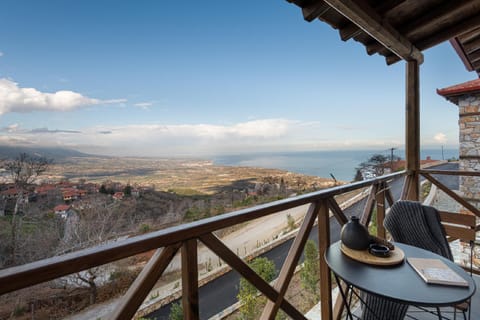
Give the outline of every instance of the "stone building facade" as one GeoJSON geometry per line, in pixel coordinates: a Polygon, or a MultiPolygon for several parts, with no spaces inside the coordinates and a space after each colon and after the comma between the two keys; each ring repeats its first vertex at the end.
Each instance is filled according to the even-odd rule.
{"type": "MultiPolygon", "coordinates": [[[[476,79],[468,82],[442,89],[437,90],[437,93],[445,97],[445,98],[459,107],[459,157],[460,161],[459,168],[462,171],[480,171],[480,79],[476,79]]],[[[460,193],[468,202],[480,209],[480,177],[466,176],[460,176],[460,193]]]]}

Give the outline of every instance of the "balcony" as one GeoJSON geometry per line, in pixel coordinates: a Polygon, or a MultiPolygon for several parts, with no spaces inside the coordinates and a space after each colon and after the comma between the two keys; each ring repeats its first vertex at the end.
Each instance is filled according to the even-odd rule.
{"type": "MultiPolygon", "coordinates": [[[[110,319],[128,319],[133,317],[155,283],[165,270],[177,252],[181,252],[182,302],[185,319],[199,319],[198,271],[197,256],[198,244],[203,243],[226,263],[254,285],[269,301],[262,314],[262,319],[273,319],[280,308],[293,319],[305,319],[304,315],[284,297],[312,227],[318,229],[319,254],[321,258],[331,241],[330,219],[331,215],[342,226],[348,219],[334,197],[357,189],[369,187],[370,192],[364,208],[360,210],[361,220],[366,226],[370,223],[375,208],[378,237],[386,237],[385,230],[381,227],[385,214],[385,208],[392,205],[396,199],[388,188],[394,179],[405,178],[400,199],[419,200],[419,178],[424,177],[475,216],[480,217],[479,210],[437,179],[438,175],[480,176],[479,171],[446,171],[422,170],[419,165],[420,129],[419,67],[423,61],[422,51],[450,39],[454,42],[457,51],[469,69],[480,73],[480,10],[478,0],[452,2],[446,1],[439,5],[437,1],[384,1],[380,2],[339,0],[289,0],[301,7],[304,18],[308,21],[319,19],[338,29],[342,40],[354,39],[364,45],[369,54],[379,53],[385,57],[387,64],[406,61],[406,121],[405,125],[406,143],[406,171],[392,174],[365,181],[332,188],[170,228],[117,242],[87,249],[0,271],[0,295],[4,295],[45,282],[153,250],[155,253],[110,315],[110,319]],[[308,209],[275,284],[271,285],[258,276],[236,253],[231,250],[215,235],[215,231],[308,204],[308,209]]],[[[333,301],[330,271],[324,261],[320,258],[321,319],[337,318],[340,309],[339,304],[333,301]]],[[[462,238],[462,230],[457,230],[450,240],[462,238]]],[[[474,318],[478,318],[479,311],[474,309],[474,318]]],[[[473,302],[473,306],[477,308],[480,304],[473,302]]],[[[480,228],[476,224],[475,232],[480,228]]]]}
{"type": "MultiPolygon", "coordinates": [[[[143,253],[153,249],[157,250],[140,274],[123,297],[110,318],[115,319],[127,319],[132,318],[176,253],[181,251],[182,301],[186,319],[199,319],[199,311],[197,250],[199,241],[217,254],[222,260],[248,280],[269,299],[261,318],[273,318],[280,308],[293,319],[305,319],[304,315],[291,304],[284,297],[308,236],[313,228],[318,228],[319,253],[321,257],[331,241],[330,216],[341,225],[347,222],[347,218],[335,199],[336,196],[358,189],[368,187],[370,191],[361,214],[361,221],[368,225],[375,209],[378,236],[385,237],[385,230],[381,227],[386,207],[393,204],[395,197],[390,190],[390,184],[398,178],[408,177],[404,171],[369,180],[336,187],[227,214],[155,232],[107,245],[92,248],[0,271],[0,294],[4,294],[84,270],[143,253]],[[308,209],[274,286],[267,283],[261,278],[235,253],[226,246],[213,232],[303,205],[308,205],[308,209]],[[314,226],[316,219],[318,223],[314,226]]],[[[322,319],[330,319],[334,313],[335,301],[332,300],[332,285],[330,273],[324,261],[320,258],[320,283],[322,319]]],[[[480,173],[451,171],[427,170],[420,170],[419,173],[468,210],[480,217],[480,212],[439,181],[438,175],[469,175],[480,176],[480,173]]],[[[407,194],[404,187],[402,198],[407,194]]],[[[462,237],[456,229],[456,235],[462,237]]],[[[474,309],[474,314],[480,311],[474,309]]]]}

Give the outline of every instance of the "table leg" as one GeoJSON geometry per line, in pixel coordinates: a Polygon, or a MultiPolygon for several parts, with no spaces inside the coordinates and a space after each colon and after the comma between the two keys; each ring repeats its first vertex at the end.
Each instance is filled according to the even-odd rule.
{"type": "MultiPolygon", "coordinates": [[[[341,285],[340,280],[336,274],[334,273],[335,280],[339,289],[339,291],[345,304],[345,306],[347,313],[347,318],[349,318],[352,320],[353,320],[353,316],[351,312],[349,302],[345,292],[344,291],[341,285]]],[[[351,288],[350,290],[352,290],[351,288]]],[[[348,289],[348,286],[347,287],[348,289]]]]}

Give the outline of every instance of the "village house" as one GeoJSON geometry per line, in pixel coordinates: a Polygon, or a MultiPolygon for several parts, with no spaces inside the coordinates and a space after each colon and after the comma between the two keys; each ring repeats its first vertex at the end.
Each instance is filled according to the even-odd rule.
{"type": "Polygon", "coordinates": [[[54,207],[54,212],[55,214],[60,216],[61,218],[65,219],[68,217],[71,207],[70,205],[61,204],[54,207]]]}
{"type": "Polygon", "coordinates": [[[122,200],[124,197],[124,192],[115,192],[112,196],[113,199],[116,200],[122,200]]]}

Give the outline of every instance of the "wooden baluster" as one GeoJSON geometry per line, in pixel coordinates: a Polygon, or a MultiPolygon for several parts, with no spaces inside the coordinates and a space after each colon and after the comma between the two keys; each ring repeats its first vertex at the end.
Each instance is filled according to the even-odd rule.
{"type": "Polygon", "coordinates": [[[429,174],[427,173],[423,173],[423,176],[438,187],[438,188],[444,192],[468,210],[478,217],[480,217],[480,210],[479,210],[456,193],[451,190],[446,186],[429,174]]]}
{"type": "MultiPolygon", "coordinates": [[[[200,236],[200,240],[223,260],[253,285],[271,301],[279,301],[279,293],[262,278],[240,258],[213,234],[210,233],[200,236]]],[[[299,311],[285,299],[281,299],[281,308],[289,316],[293,319],[306,320],[303,314],[299,311]]]]}
{"type": "Polygon", "coordinates": [[[386,233],[385,229],[383,225],[383,222],[385,218],[385,208],[386,184],[382,183],[380,188],[381,190],[377,193],[376,198],[376,216],[377,232],[377,236],[383,239],[385,239],[386,235],[386,233]]]}
{"type": "Polygon", "coordinates": [[[364,209],[362,216],[360,218],[360,223],[368,227],[368,225],[371,219],[371,215],[372,215],[375,204],[376,195],[377,195],[379,188],[379,184],[377,183],[373,185],[372,184],[371,190],[366,203],[364,209]]]}
{"type": "Polygon", "coordinates": [[[183,243],[181,252],[182,260],[182,300],[184,319],[189,320],[198,320],[199,318],[198,282],[197,241],[196,239],[189,239],[183,243]]]}
{"type": "Polygon", "coordinates": [[[261,320],[265,319],[274,320],[286,292],[291,279],[293,275],[304,247],[314,223],[316,217],[318,213],[318,208],[312,204],[309,208],[300,229],[297,234],[293,242],[274,286],[279,294],[276,302],[268,300],[260,318],[261,320]]]}
{"type": "Polygon", "coordinates": [[[332,319],[332,299],[331,292],[332,288],[330,270],[324,259],[325,252],[330,245],[330,229],[329,208],[327,199],[322,199],[317,203],[318,209],[318,226],[319,248],[320,285],[321,313],[321,320],[328,320],[332,319]]]}
{"type": "Polygon", "coordinates": [[[386,199],[390,207],[394,204],[395,201],[391,191],[391,189],[385,181],[386,191],[386,195],[385,193],[386,199]]]}
{"type": "Polygon", "coordinates": [[[145,266],[134,282],[129,288],[127,292],[109,317],[109,319],[128,319],[132,318],[148,294],[164,271],[168,266],[170,262],[173,258],[181,245],[179,242],[178,244],[167,247],[163,249],[158,249],[145,266]]]}
{"type": "Polygon", "coordinates": [[[342,210],[336,201],[333,197],[329,197],[328,200],[329,207],[333,214],[334,215],[341,226],[348,222],[348,218],[347,218],[342,210]]]}

